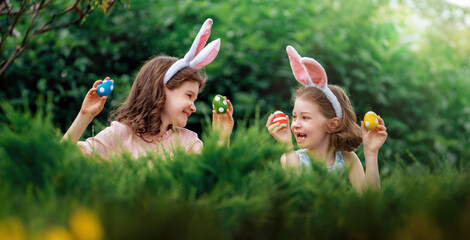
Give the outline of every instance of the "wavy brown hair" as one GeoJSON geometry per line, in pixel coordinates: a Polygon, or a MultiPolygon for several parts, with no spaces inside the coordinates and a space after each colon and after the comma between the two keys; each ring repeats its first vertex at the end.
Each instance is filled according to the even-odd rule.
{"type": "MultiPolygon", "coordinates": [[[[352,151],[358,148],[362,142],[361,131],[360,127],[357,123],[357,119],[350,101],[346,94],[339,86],[333,85],[328,85],[328,86],[337,98],[341,106],[343,116],[339,123],[335,126],[331,127],[329,123],[328,131],[331,135],[330,145],[335,147],[336,150],[345,151],[352,151]]],[[[332,104],[321,90],[315,87],[302,87],[297,90],[294,96],[294,99],[300,98],[312,101],[320,106],[320,110],[323,115],[330,120],[336,117],[336,115],[332,104]]]]}
{"type": "MultiPolygon", "coordinates": [[[[143,137],[144,134],[158,135],[161,131],[160,129],[162,124],[161,116],[166,100],[163,81],[165,74],[172,64],[179,60],[175,57],[163,56],[158,56],[149,60],[142,66],[135,79],[127,99],[122,103],[120,107],[111,114],[110,120],[118,121],[129,126],[136,135],[146,141],[143,137]]],[[[178,88],[186,81],[195,81],[199,83],[199,92],[201,92],[207,79],[201,75],[199,70],[191,67],[185,67],[179,71],[167,82],[166,87],[171,90],[178,88]]]]}

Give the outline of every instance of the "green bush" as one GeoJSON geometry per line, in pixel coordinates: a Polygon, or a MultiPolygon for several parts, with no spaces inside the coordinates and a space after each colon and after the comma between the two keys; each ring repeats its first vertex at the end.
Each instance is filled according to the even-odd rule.
{"type": "Polygon", "coordinates": [[[252,121],[249,128],[239,127],[235,132],[230,148],[217,146],[217,136],[208,133],[203,135],[204,147],[202,154],[187,155],[183,150],[175,152],[173,157],[152,155],[133,160],[129,155],[114,156],[109,162],[96,157],[89,158],[82,155],[74,144],[59,141],[61,136],[50,121],[50,110],[33,115],[18,112],[5,103],[1,122],[0,149],[0,236],[9,236],[5,226],[23,226],[23,234],[30,238],[40,237],[58,228],[76,235],[75,225],[81,226],[80,233],[98,236],[101,228],[106,239],[166,238],[189,239],[290,239],[294,238],[307,239],[357,238],[380,239],[432,239],[455,238],[465,239],[470,236],[467,225],[470,221],[470,174],[468,162],[436,162],[427,166],[417,161],[408,166],[404,161],[382,161],[381,176],[382,190],[378,192],[367,191],[360,196],[350,185],[346,173],[331,174],[321,166],[313,165],[312,170],[299,175],[282,169],[279,162],[282,149],[265,130],[261,121],[252,121]]]}

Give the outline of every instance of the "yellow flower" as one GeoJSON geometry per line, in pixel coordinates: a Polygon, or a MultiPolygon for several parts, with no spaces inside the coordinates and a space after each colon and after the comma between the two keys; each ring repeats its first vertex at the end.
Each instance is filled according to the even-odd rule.
{"type": "Polygon", "coordinates": [[[26,238],[26,233],[24,228],[22,224],[19,220],[14,219],[10,219],[8,220],[0,221],[0,239],[19,240],[27,239],[26,238]]]}
{"type": "Polygon", "coordinates": [[[43,238],[45,240],[73,240],[73,238],[72,236],[66,228],[56,226],[50,228],[44,233],[43,238]]]}
{"type": "Polygon", "coordinates": [[[99,219],[96,214],[90,211],[82,209],[83,210],[78,210],[73,213],[69,220],[71,231],[77,240],[99,240],[103,239],[103,230],[99,219]]]}

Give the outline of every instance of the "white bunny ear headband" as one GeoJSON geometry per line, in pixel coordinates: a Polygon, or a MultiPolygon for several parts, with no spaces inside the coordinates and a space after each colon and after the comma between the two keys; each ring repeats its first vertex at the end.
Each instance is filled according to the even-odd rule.
{"type": "Polygon", "coordinates": [[[184,58],[179,60],[172,65],[165,74],[164,81],[165,86],[171,78],[179,71],[184,68],[187,67],[201,68],[207,65],[213,61],[217,55],[220,48],[220,38],[213,41],[204,47],[211,33],[211,27],[213,23],[213,20],[209,18],[204,23],[196,37],[190,49],[186,54],[184,58]]]}
{"type": "Polygon", "coordinates": [[[306,87],[315,87],[319,89],[326,95],[327,99],[331,102],[337,117],[342,118],[342,110],[339,102],[337,98],[330,89],[327,85],[327,78],[326,73],[323,67],[315,60],[311,58],[305,57],[301,57],[295,49],[291,46],[287,46],[286,50],[289,58],[291,67],[296,80],[306,87]]]}

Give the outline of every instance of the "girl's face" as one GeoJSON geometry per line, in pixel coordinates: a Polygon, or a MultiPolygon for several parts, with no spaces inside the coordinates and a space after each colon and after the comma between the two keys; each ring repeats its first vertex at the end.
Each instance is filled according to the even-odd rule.
{"type": "Polygon", "coordinates": [[[197,110],[194,103],[197,98],[199,89],[199,83],[195,81],[185,81],[181,86],[172,90],[168,89],[165,85],[166,101],[165,106],[161,116],[163,124],[174,124],[179,127],[185,127],[187,122],[188,117],[197,110]]]}
{"type": "Polygon", "coordinates": [[[319,105],[311,101],[306,100],[301,98],[296,98],[295,103],[293,111],[291,129],[295,137],[299,147],[302,148],[310,149],[327,148],[329,144],[330,140],[330,134],[327,133],[328,119],[320,112],[319,105]]]}

